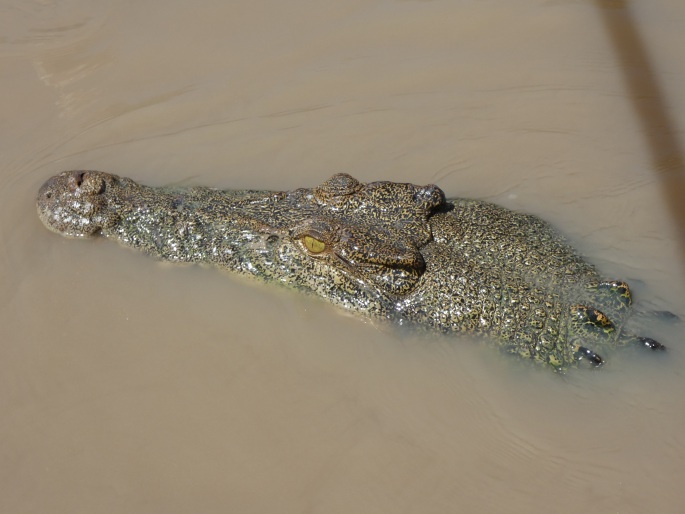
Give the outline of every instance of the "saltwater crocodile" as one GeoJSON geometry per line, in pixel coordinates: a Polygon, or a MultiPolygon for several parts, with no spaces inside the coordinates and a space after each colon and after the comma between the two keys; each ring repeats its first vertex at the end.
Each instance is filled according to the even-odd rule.
{"type": "Polygon", "coordinates": [[[580,257],[563,236],[541,219],[477,200],[448,199],[436,185],[421,186],[383,181],[363,184],[347,174],[337,174],[317,187],[283,192],[248,190],[222,190],[200,187],[186,189],[146,187],[127,178],[96,171],[66,171],[48,180],[41,188],[36,200],[40,219],[50,230],[69,237],[105,236],[168,261],[204,263],[311,292],[335,304],[370,317],[386,319],[400,325],[439,332],[480,334],[497,342],[503,349],[561,370],[585,360],[596,366],[604,362],[593,346],[635,344],[658,350],[665,347],[652,339],[633,335],[622,328],[632,301],[629,286],[621,281],[602,279],[595,268],[580,257]]]}

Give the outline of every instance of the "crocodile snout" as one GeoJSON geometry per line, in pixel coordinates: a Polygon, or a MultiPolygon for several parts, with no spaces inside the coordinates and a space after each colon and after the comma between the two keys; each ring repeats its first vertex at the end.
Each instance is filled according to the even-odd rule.
{"type": "Polygon", "coordinates": [[[104,196],[107,186],[107,180],[113,176],[100,172],[75,170],[63,172],[47,180],[39,190],[36,200],[36,204],[39,217],[46,227],[55,232],[70,237],[89,237],[95,235],[102,227],[107,218],[104,214],[106,203],[104,196]]]}

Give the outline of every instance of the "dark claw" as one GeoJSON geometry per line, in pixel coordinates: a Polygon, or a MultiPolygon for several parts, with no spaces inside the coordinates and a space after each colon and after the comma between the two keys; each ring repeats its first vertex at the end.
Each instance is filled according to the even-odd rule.
{"type": "Polygon", "coordinates": [[[666,350],[666,346],[660,343],[653,339],[646,337],[637,337],[638,341],[647,348],[656,351],[660,350],[664,351],[666,350]]]}
{"type": "Polygon", "coordinates": [[[585,358],[589,360],[592,365],[596,367],[601,365],[605,362],[602,357],[593,351],[585,347],[578,347],[577,355],[581,358],[585,358]]]}

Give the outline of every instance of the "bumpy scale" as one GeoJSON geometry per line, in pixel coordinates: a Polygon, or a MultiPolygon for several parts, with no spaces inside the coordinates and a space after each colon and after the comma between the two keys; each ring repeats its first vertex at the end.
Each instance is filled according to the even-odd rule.
{"type": "Polygon", "coordinates": [[[621,328],[631,303],[630,289],[624,282],[602,280],[593,266],[584,261],[552,227],[535,216],[517,213],[489,203],[463,199],[447,200],[439,187],[387,182],[361,183],[347,174],[336,174],[318,187],[287,192],[222,190],[200,187],[188,189],[151,188],[111,174],[94,171],[66,171],[48,180],[40,189],[37,199],[38,216],[49,229],[68,237],[104,236],[168,261],[210,263],[229,270],[311,292],[345,308],[372,317],[387,319],[400,325],[437,331],[481,334],[498,342],[505,350],[562,370],[584,359],[598,366],[604,360],[589,347],[596,343],[616,346],[632,342],[654,349],[664,349],[657,341],[625,333],[621,328]]]}

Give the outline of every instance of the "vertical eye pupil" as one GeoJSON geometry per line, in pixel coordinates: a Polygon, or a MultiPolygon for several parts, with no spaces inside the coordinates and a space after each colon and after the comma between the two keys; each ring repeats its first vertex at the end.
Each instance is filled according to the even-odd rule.
{"type": "Polygon", "coordinates": [[[306,248],[312,253],[318,254],[324,251],[326,247],[325,243],[309,235],[305,235],[303,238],[303,242],[306,248]]]}

